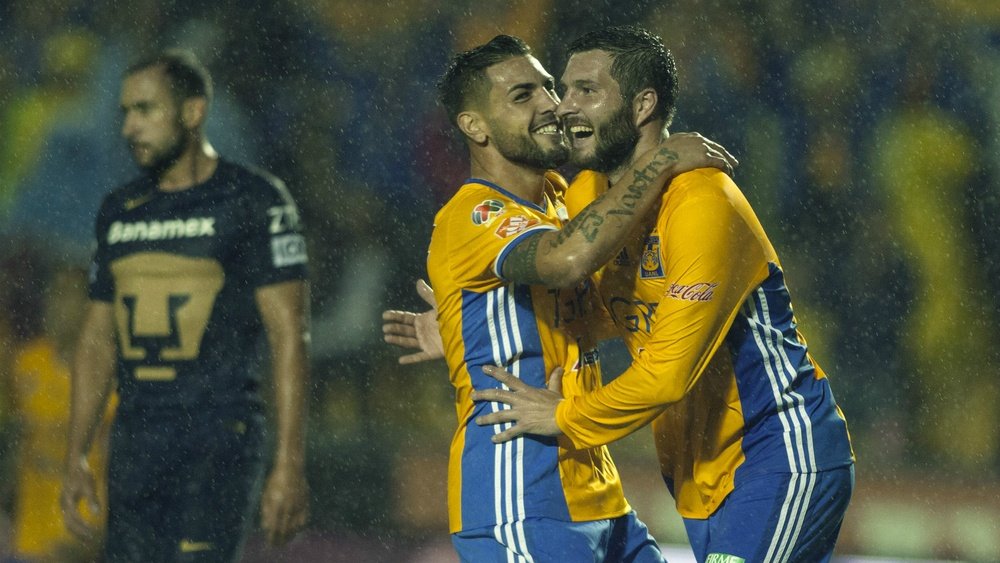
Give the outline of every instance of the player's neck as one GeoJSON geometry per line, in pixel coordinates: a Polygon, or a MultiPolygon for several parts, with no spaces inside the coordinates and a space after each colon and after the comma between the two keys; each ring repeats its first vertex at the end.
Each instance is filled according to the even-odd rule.
{"type": "Polygon", "coordinates": [[[655,149],[661,141],[669,136],[669,132],[663,125],[661,120],[654,120],[640,127],[639,132],[639,138],[634,149],[628,158],[618,167],[608,173],[608,177],[612,184],[616,183],[619,180],[631,169],[635,162],[637,156],[642,155],[651,150],[655,149]]]}
{"type": "Polygon", "coordinates": [[[171,192],[184,190],[207,181],[215,172],[218,162],[218,155],[210,144],[205,139],[194,142],[176,161],[158,177],[158,186],[160,190],[171,192]]]}
{"type": "Polygon", "coordinates": [[[543,198],[545,169],[540,169],[513,162],[505,158],[492,158],[473,154],[471,161],[471,173],[472,177],[483,179],[499,186],[522,199],[535,203],[541,203],[543,198]]]}

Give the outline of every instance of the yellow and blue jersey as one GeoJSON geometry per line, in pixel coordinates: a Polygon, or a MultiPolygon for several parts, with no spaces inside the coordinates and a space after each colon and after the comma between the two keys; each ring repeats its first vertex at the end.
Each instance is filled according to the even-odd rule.
{"type": "MultiPolygon", "coordinates": [[[[823,372],[809,354],[803,337],[799,334],[778,256],[746,199],[729,177],[715,169],[700,169],[675,177],[665,194],[652,226],[629,244],[597,275],[600,295],[632,355],[633,364],[613,382],[591,394],[568,398],[557,409],[557,423],[577,448],[611,443],[652,421],[661,468],[682,517],[705,519],[719,507],[738,479],[768,473],[810,473],[849,465],[854,461],[846,425],[823,372]]],[[[607,188],[607,177],[593,172],[581,173],[568,191],[567,206],[571,216],[607,188]]]]}
{"type": "Polygon", "coordinates": [[[555,439],[526,436],[498,446],[490,438],[508,425],[481,427],[474,423],[474,417],[507,407],[497,402],[471,402],[471,391],[501,385],[481,372],[484,365],[500,365],[532,386],[545,387],[547,375],[556,367],[564,367],[563,390],[570,398],[594,391],[600,387],[600,369],[594,342],[586,336],[586,326],[598,303],[591,282],[560,290],[512,283],[501,276],[503,262],[515,246],[540,230],[560,228],[566,212],[561,200],[566,181],[553,172],[546,176],[546,191],[542,204],[524,200],[485,180],[469,179],[437,214],[428,255],[428,272],[439,308],[438,317],[451,382],[455,388],[458,426],[451,446],[448,485],[450,532],[492,527],[497,537],[523,535],[523,520],[540,516],[565,521],[586,521],[619,517],[631,511],[621,489],[618,473],[605,446],[572,450],[561,448],[555,439]]]}

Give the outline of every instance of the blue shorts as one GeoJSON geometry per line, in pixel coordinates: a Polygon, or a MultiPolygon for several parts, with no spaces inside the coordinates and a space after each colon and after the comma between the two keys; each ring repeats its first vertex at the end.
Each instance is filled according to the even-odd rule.
{"type": "Polygon", "coordinates": [[[452,541],[462,563],[587,563],[665,563],[661,551],[643,523],[632,512],[619,518],[585,522],[568,522],[544,518],[529,518],[517,524],[463,531],[452,535],[452,541]]]}
{"type": "Polygon", "coordinates": [[[780,562],[824,563],[830,560],[854,486],[854,465],[845,468],[806,474],[764,474],[739,482],[717,511],[707,519],[683,519],[697,562],[708,563],[780,562]]]}

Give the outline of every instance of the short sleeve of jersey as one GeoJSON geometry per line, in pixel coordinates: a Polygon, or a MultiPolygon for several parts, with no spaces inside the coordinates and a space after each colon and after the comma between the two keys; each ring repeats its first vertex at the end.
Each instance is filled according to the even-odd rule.
{"type": "Polygon", "coordinates": [[[290,280],[304,280],[307,276],[307,250],[303,227],[298,208],[282,182],[274,177],[264,177],[264,188],[253,191],[244,227],[247,233],[242,255],[248,278],[255,287],[259,287],[290,280]]]}
{"type": "Polygon", "coordinates": [[[114,284],[107,253],[108,246],[103,234],[107,232],[107,227],[110,221],[111,196],[107,196],[99,210],[95,224],[95,233],[96,249],[89,267],[88,278],[88,289],[90,299],[97,301],[112,302],[114,297],[114,284]]]}
{"type": "Polygon", "coordinates": [[[557,229],[556,219],[552,218],[543,209],[517,200],[483,185],[471,183],[465,185],[438,215],[436,228],[447,234],[444,250],[448,254],[445,260],[450,270],[450,277],[461,287],[475,291],[483,291],[494,287],[501,276],[503,262],[514,248],[528,236],[539,231],[557,229]]]}

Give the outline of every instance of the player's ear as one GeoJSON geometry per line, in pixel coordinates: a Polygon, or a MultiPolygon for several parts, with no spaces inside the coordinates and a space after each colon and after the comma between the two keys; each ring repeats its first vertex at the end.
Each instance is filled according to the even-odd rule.
{"type": "Polygon", "coordinates": [[[467,137],[476,143],[481,145],[486,143],[489,136],[488,126],[483,118],[478,112],[472,111],[464,111],[459,114],[456,121],[461,132],[467,137]]]}
{"type": "Polygon", "coordinates": [[[204,97],[199,96],[187,98],[183,101],[181,109],[181,117],[183,125],[188,129],[195,129],[201,126],[204,122],[207,115],[208,100],[204,97]]]}
{"type": "Polygon", "coordinates": [[[658,101],[658,95],[654,88],[646,88],[639,92],[633,99],[633,112],[635,119],[635,126],[640,127],[653,118],[658,101]]]}

